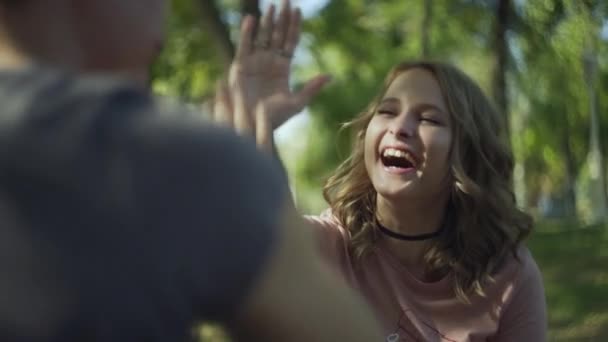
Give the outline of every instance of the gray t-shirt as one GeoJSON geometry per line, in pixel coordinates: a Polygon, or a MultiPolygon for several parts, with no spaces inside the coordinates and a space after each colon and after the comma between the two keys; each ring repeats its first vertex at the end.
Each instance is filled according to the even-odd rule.
{"type": "Polygon", "coordinates": [[[129,86],[108,80],[76,78],[41,69],[34,69],[24,72],[0,72],[0,204],[0,240],[5,237],[0,258],[0,337],[1,341],[184,341],[190,338],[192,324],[199,320],[229,321],[246,295],[272,249],[285,189],[278,168],[256,151],[255,146],[230,133],[178,113],[161,115],[150,97],[129,86]]]}

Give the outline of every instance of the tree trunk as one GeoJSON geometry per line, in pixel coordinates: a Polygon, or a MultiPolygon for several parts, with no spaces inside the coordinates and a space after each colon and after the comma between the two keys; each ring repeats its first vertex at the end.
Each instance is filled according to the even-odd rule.
{"type": "Polygon", "coordinates": [[[221,17],[221,13],[216,4],[213,0],[200,0],[199,3],[201,11],[201,24],[211,37],[223,63],[227,69],[232,61],[235,51],[234,46],[230,38],[230,31],[228,26],[224,22],[221,17]]]}
{"type": "MultiPolygon", "coordinates": [[[[528,196],[528,191],[526,181],[526,164],[523,158],[518,158],[515,156],[514,164],[515,162],[513,173],[513,190],[515,194],[517,203],[526,210],[530,208],[531,202],[528,196]]],[[[529,113],[526,111],[522,111],[511,117],[511,130],[515,132],[522,132],[525,128],[529,119],[529,113]]]]}
{"type": "Polygon", "coordinates": [[[422,58],[426,59],[430,57],[430,34],[432,22],[433,10],[433,0],[422,0],[424,3],[424,16],[421,25],[421,40],[422,58]]]}
{"type": "Polygon", "coordinates": [[[597,67],[595,54],[592,48],[587,48],[583,53],[584,75],[589,100],[590,120],[590,146],[588,159],[591,181],[593,185],[591,190],[598,193],[592,193],[592,202],[594,205],[593,221],[604,221],[608,216],[608,200],[606,197],[606,176],[602,152],[600,145],[600,129],[599,116],[597,112],[596,81],[597,67]]]}
{"type": "Polygon", "coordinates": [[[571,137],[570,128],[567,115],[564,124],[564,133],[562,143],[562,150],[564,154],[566,165],[565,203],[565,214],[570,218],[577,218],[576,205],[576,189],[575,182],[577,170],[574,156],[572,151],[570,137],[571,137]]]}
{"type": "Polygon", "coordinates": [[[511,0],[498,0],[495,17],[494,36],[494,46],[495,60],[493,80],[493,96],[496,102],[497,108],[503,117],[504,122],[507,129],[507,137],[510,131],[509,120],[508,96],[507,91],[506,74],[508,67],[508,51],[507,32],[509,28],[509,19],[511,7],[511,0]]]}

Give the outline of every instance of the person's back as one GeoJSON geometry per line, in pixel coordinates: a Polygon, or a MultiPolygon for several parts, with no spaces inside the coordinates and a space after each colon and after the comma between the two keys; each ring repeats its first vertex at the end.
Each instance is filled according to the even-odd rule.
{"type": "MultiPolygon", "coordinates": [[[[2,194],[21,223],[19,231],[36,244],[32,258],[44,263],[45,276],[32,285],[33,290],[53,293],[55,327],[55,341],[90,340],[121,341],[184,340],[194,319],[223,320],[232,316],[263,266],[274,242],[283,193],[273,169],[260,158],[252,158],[242,152],[255,149],[215,128],[191,120],[186,124],[173,118],[157,115],[149,98],[135,90],[104,79],[74,79],[43,70],[31,70],[27,72],[0,72],[0,139],[3,149],[0,158],[2,194]]],[[[15,302],[26,314],[39,315],[33,295],[15,302]]],[[[4,281],[12,279],[17,269],[2,271],[4,281]]],[[[1,334],[3,341],[13,340],[1,334]]],[[[39,277],[37,268],[31,276],[39,277]]]]}
{"type": "Polygon", "coordinates": [[[0,172],[1,236],[10,248],[4,249],[0,259],[0,304],[0,341],[189,341],[193,325],[203,320],[221,322],[250,338],[261,340],[321,341],[328,340],[370,341],[377,337],[375,321],[358,299],[320,265],[307,229],[294,211],[283,203],[287,192],[279,171],[248,142],[183,114],[158,113],[149,96],[132,87],[111,79],[67,76],[60,72],[34,67],[0,71],[0,172]]]}

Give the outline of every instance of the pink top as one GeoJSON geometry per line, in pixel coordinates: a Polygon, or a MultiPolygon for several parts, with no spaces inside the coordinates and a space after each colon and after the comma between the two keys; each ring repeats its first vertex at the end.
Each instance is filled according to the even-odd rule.
{"type": "Polygon", "coordinates": [[[348,254],[347,242],[350,236],[329,210],[321,215],[307,218],[320,231],[322,252],[332,266],[338,269],[350,285],[362,293],[375,310],[383,326],[387,342],[409,341],[440,342],[471,342],[484,341],[541,342],[546,340],[546,306],[541,274],[529,251],[523,246],[518,254],[520,261],[511,258],[494,277],[496,281],[485,289],[487,297],[471,296],[471,304],[464,304],[457,300],[451,288],[451,279],[449,275],[436,282],[426,283],[414,278],[408,270],[379,243],[374,247],[372,252],[356,264],[348,254]]]}

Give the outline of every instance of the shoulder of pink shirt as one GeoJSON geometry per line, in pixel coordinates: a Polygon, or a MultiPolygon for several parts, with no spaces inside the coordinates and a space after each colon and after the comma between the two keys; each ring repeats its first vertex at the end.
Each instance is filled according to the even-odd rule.
{"type": "Polygon", "coordinates": [[[317,239],[320,251],[320,252],[324,258],[332,263],[341,264],[348,259],[348,245],[349,233],[332,213],[331,209],[327,209],[319,215],[310,215],[304,216],[307,222],[311,225],[317,239]]]}
{"type": "MultiPolygon", "coordinates": [[[[488,286],[487,300],[499,302],[496,313],[500,320],[497,335],[492,338],[492,342],[515,341],[545,341],[547,325],[546,306],[542,277],[541,273],[530,251],[523,244],[518,248],[516,256],[510,255],[493,276],[494,282],[488,286]]],[[[304,216],[313,227],[319,240],[321,252],[333,264],[341,269],[350,263],[348,252],[348,245],[349,233],[332,213],[329,208],[317,216],[304,216]]]]}
{"type": "MultiPolygon", "coordinates": [[[[493,277],[496,283],[508,283],[510,290],[503,294],[506,308],[511,302],[519,292],[527,293],[526,287],[540,287],[542,290],[542,277],[539,269],[530,252],[526,246],[522,244],[517,251],[517,259],[514,255],[510,255],[493,277]]],[[[312,226],[319,242],[322,253],[332,258],[340,258],[340,255],[335,255],[345,253],[348,249],[349,232],[345,229],[336,216],[332,213],[331,209],[326,209],[318,216],[309,215],[305,217],[312,226]]]]}

